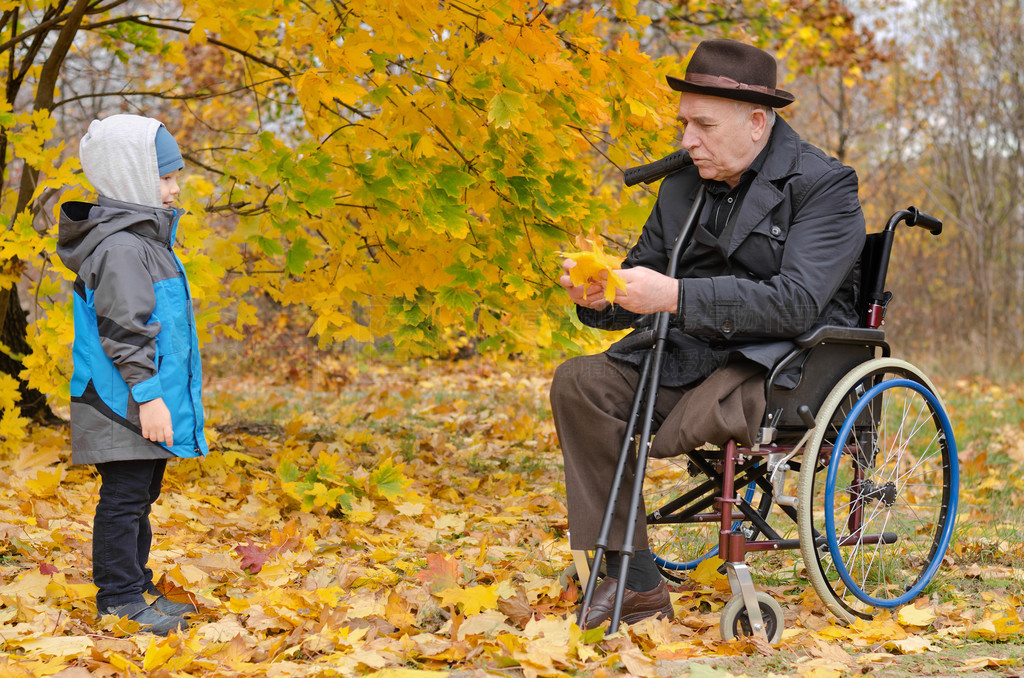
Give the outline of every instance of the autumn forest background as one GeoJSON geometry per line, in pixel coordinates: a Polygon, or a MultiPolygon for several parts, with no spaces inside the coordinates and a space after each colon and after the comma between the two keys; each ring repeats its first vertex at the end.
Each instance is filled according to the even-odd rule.
{"type": "Polygon", "coordinates": [[[1021,0],[639,0],[587,1],[227,0],[0,0],[0,392],[0,675],[647,675],[1019,675],[1024,655],[1024,209],[1024,6],[1021,0]],[[912,606],[851,627],[840,626],[808,589],[799,555],[752,558],[758,582],[784,604],[787,632],[780,645],[719,640],[717,622],[729,585],[712,567],[674,589],[677,622],[640,624],[612,637],[581,633],[567,616],[580,592],[563,574],[569,564],[561,462],[546,399],[551,371],[560,358],[604,347],[609,338],[580,327],[555,280],[563,253],[583,234],[624,253],[653,204],[656,187],[623,187],[622,169],[661,157],[676,149],[675,96],[664,83],[701,39],[720,35],[753,42],[779,57],[782,86],[798,98],[783,114],[801,135],[857,169],[869,230],[880,230],[892,212],[913,205],[944,220],[941,237],[900,229],[889,274],[888,338],[895,352],[933,375],[954,420],[963,476],[960,524],[940,576],[912,606]],[[75,153],[90,120],[121,111],[159,118],[173,132],[186,158],[179,249],[188,270],[202,345],[210,457],[172,463],[155,514],[154,568],[169,595],[194,592],[201,611],[188,633],[160,640],[94,615],[89,534],[99,479],[88,468],[71,467],[67,427],[72,338],[71,275],[54,253],[59,203],[91,196],[75,153]]]}

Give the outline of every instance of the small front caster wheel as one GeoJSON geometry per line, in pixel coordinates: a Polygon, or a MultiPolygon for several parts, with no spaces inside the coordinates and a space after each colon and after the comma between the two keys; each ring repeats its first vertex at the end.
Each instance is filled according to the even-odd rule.
{"type": "MultiPolygon", "coordinates": [[[[573,562],[558,575],[559,582],[563,590],[568,589],[570,581],[574,581],[581,588],[585,587],[579,576],[578,570],[575,562],[573,562]]],[[[606,576],[606,568],[603,558],[598,571],[599,577],[606,576]]],[[[589,555],[586,561],[590,561],[589,555]]]]}
{"type": "Polygon", "coordinates": [[[559,578],[559,582],[563,590],[568,589],[570,581],[574,581],[577,585],[581,582],[578,573],[575,563],[571,563],[567,568],[560,573],[559,578]]]}
{"type": "MultiPolygon", "coordinates": [[[[731,640],[738,637],[746,637],[755,635],[742,596],[736,594],[726,605],[722,611],[720,621],[720,629],[723,640],[731,640]]],[[[784,619],[781,607],[777,601],[769,595],[763,592],[756,592],[756,596],[769,644],[777,644],[781,639],[784,627],[784,619]]]]}

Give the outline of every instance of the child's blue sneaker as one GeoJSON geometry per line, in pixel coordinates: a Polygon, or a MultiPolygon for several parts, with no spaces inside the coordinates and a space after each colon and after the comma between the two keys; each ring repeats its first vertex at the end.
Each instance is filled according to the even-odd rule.
{"type": "Polygon", "coordinates": [[[140,632],[146,632],[164,636],[173,631],[182,631],[188,628],[188,622],[180,617],[165,614],[142,602],[137,602],[109,608],[100,611],[100,615],[112,615],[132,620],[142,625],[140,632]]]}
{"type": "Polygon", "coordinates": [[[164,614],[181,617],[198,612],[198,608],[190,602],[175,602],[166,597],[152,582],[144,593],[144,597],[148,602],[150,607],[164,614]]]}
{"type": "Polygon", "coordinates": [[[171,600],[162,594],[159,594],[157,598],[150,603],[150,607],[163,614],[180,617],[198,612],[197,607],[190,603],[176,602],[171,600]]]}

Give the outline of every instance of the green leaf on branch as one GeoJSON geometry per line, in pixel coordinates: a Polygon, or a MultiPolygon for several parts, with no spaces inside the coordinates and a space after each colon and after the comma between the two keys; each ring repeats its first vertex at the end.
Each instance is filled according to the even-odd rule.
{"type": "Polygon", "coordinates": [[[300,275],[305,269],[306,263],[313,258],[314,254],[309,246],[308,240],[304,238],[299,238],[293,242],[287,254],[285,268],[288,273],[294,275],[300,275]]]}
{"type": "Polygon", "coordinates": [[[495,95],[489,100],[487,108],[488,112],[487,121],[499,128],[507,128],[516,124],[520,121],[524,104],[523,96],[514,92],[504,91],[495,95]]]}

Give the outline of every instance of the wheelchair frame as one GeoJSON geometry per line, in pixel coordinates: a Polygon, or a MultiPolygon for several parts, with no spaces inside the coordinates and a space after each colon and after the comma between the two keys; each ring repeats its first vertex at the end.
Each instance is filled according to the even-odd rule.
{"type": "MultiPolygon", "coordinates": [[[[730,440],[719,452],[684,451],[688,474],[706,478],[646,514],[648,527],[718,525],[717,542],[695,559],[674,563],[655,551],[656,562],[668,578],[716,553],[724,562],[733,596],[722,611],[720,626],[723,639],[755,634],[777,643],[784,627],[782,608],[770,595],[755,590],[746,553],[800,549],[809,579],[828,609],[842,619],[869,618],[875,608],[900,606],[920,593],[940,566],[955,524],[958,484],[956,446],[949,420],[930,380],[913,365],[892,358],[881,327],[891,294],[884,289],[895,229],[899,223],[921,227],[938,236],[942,222],[911,207],[893,214],[883,231],[868,235],[861,259],[864,303],[860,327],[820,327],[795,339],[796,347],[773,367],[766,382],[766,408],[758,442],[745,448],[730,440]],[[913,503],[921,492],[910,476],[920,469],[928,481],[941,475],[941,498],[934,508],[940,512],[927,556],[917,551],[912,557],[928,562],[921,576],[908,583],[902,572],[876,580],[875,563],[915,540],[886,528],[889,510],[902,498],[913,503]],[[798,539],[785,539],[767,520],[774,504],[797,525],[798,539]],[[902,419],[894,433],[886,433],[888,397],[902,402],[902,419]],[[915,415],[912,434],[935,427],[935,435],[915,444],[902,430],[909,412],[915,415]],[[797,496],[786,495],[785,476],[790,470],[800,470],[797,496]],[[800,379],[794,388],[779,387],[780,377],[799,367],[800,379]],[[824,381],[803,378],[821,368],[840,378],[824,381]],[[860,552],[864,545],[877,549],[868,563],[860,552]],[[884,512],[887,516],[880,530],[867,529],[884,512]],[[759,489],[762,497],[756,508],[751,502],[759,489]],[[899,438],[890,449],[887,436],[899,438]],[[870,477],[878,471],[880,483],[870,477]]],[[[641,507],[660,370],[666,348],[670,313],[659,313],[653,329],[635,332],[629,339],[634,348],[647,350],[589,571],[596,573],[607,547],[612,519],[627,462],[635,455],[635,473],[621,554],[621,570],[626,571],[632,558],[635,519],[641,507]]],[[[691,162],[684,150],[649,165],[627,170],[626,184],[651,183],[691,162]]],[[[693,234],[706,198],[701,186],[674,246],[666,274],[675,278],[679,258],[693,234]]],[[[585,591],[577,622],[583,624],[598,580],[577,560],[585,591]]],[[[617,590],[608,632],[618,629],[625,588],[621,584],[617,590]]],[[[926,482],[922,491],[934,493],[936,485],[926,482]]]]}

